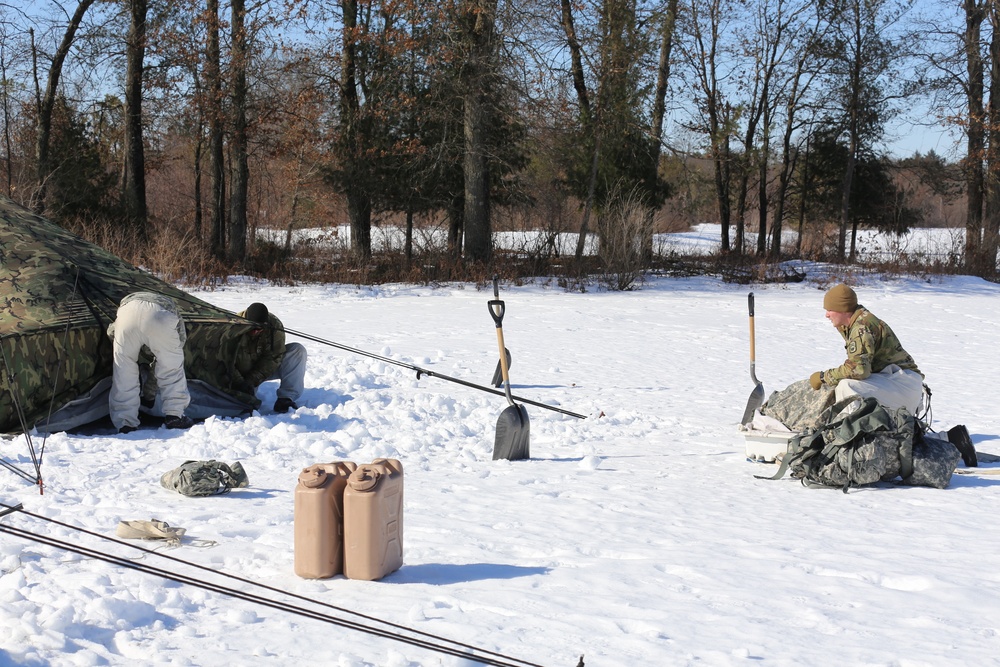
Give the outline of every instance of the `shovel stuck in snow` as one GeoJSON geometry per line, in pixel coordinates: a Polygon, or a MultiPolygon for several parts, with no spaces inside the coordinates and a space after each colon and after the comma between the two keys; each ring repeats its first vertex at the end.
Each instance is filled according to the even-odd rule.
{"type": "Polygon", "coordinates": [[[755,384],[755,387],[751,393],[740,424],[746,424],[753,420],[754,412],[763,405],[765,392],[762,383],[756,378],[755,371],[755,338],[754,315],[754,296],[751,291],[748,296],[749,320],[750,342],[750,372],[751,378],[755,384]]]}
{"type": "Polygon", "coordinates": [[[530,423],[525,407],[514,403],[510,390],[509,372],[503,336],[502,324],[505,308],[504,302],[499,299],[498,284],[498,277],[494,276],[494,299],[488,302],[489,309],[496,326],[502,376],[506,398],[509,405],[498,417],[493,455],[493,460],[503,459],[518,460],[529,458],[529,445],[530,423]]]}

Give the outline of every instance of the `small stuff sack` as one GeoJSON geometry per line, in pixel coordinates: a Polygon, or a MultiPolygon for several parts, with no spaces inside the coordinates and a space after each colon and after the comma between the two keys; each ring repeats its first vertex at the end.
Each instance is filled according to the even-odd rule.
{"type": "Polygon", "coordinates": [[[224,494],[235,488],[246,488],[249,484],[247,475],[240,462],[236,462],[231,466],[215,460],[203,461],[191,460],[161,476],[161,485],[166,489],[176,491],[182,495],[196,497],[224,494]]]}

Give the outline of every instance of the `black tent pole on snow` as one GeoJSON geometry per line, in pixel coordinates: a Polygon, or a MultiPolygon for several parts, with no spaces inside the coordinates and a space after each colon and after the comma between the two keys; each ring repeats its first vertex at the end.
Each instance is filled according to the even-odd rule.
{"type": "MultiPolygon", "coordinates": [[[[330,341],[301,332],[285,328],[286,333],[312,341],[402,367],[416,372],[418,381],[422,375],[427,375],[500,396],[507,396],[506,392],[470,382],[386,357],[330,341]]],[[[521,402],[582,419],[587,416],[543,403],[517,396],[511,395],[511,398],[516,399],[521,402]]]]}

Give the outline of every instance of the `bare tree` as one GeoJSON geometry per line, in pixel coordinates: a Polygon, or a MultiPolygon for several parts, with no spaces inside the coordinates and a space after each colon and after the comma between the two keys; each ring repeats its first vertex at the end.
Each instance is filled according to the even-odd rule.
{"type": "Polygon", "coordinates": [[[832,82],[838,91],[836,112],[840,115],[848,148],[841,189],[841,210],[837,252],[839,258],[853,262],[855,258],[857,223],[851,216],[851,202],[854,174],[860,152],[873,147],[882,137],[886,121],[892,113],[891,102],[904,94],[898,75],[900,60],[903,55],[900,19],[909,9],[912,0],[845,0],[843,10],[834,22],[832,82]],[[850,253],[847,254],[846,235],[849,224],[852,229],[850,253]]]}
{"type": "Polygon", "coordinates": [[[233,118],[231,144],[232,163],[227,256],[230,262],[241,263],[247,258],[247,202],[249,182],[247,115],[248,94],[247,73],[250,46],[246,22],[245,0],[231,0],[232,21],[231,26],[231,67],[232,71],[231,98],[233,118]]]}
{"type": "Polygon", "coordinates": [[[133,227],[141,237],[145,237],[147,224],[147,212],[145,174],[145,161],[143,141],[143,72],[147,33],[146,24],[148,7],[146,0],[128,0],[130,26],[126,41],[125,114],[125,150],[122,189],[122,197],[126,213],[133,227]]]}
{"type": "Polygon", "coordinates": [[[684,38],[679,43],[683,61],[689,73],[689,84],[694,95],[696,110],[692,128],[706,136],[709,156],[712,161],[718,213],[721,227],[721,249],[724,254],[732,251],[730,236],[731,220],[732,162],[731,138],[734,130],[736,110],[724,91],[720,72],[724,46],[723,37],[729,29],[727,19],[735,13],[729,0],[685,0],[684,38]]]}
{"type": "Polygon", "coordinates": [[[996,272],[997,251],[1000,244],[1000,4],[995,0],[988,4],[988,17],[991,28],[991,37],[989,45],[990,83],[988,96],[987,119],[988,135],[986,157],[985,192],[985,212],[983,224],[980,266],[985,276],[996,272]]]}
{"type": "Polygon", "coordinates": [[[967,207],[965,257],[966,265],[972,267],[979,265],[982,237],[985,176],[983,165],[985,153],[984,63],[981,49],[982,25],[986,17],[986,7],[990,0],[962,0],[965,17],[965,29],[962,50],[965,56],[967,78],[964,83],[967,105],[966,154],[963,164],[966,179],[967,207]]]}
{"type": "MultiPolygon", "coordinates": [[[[53,110],[54,108],[63,66],[78,30],[88,9],[94,4],[96,0],[80,0],[64,31],[63,36],[52,58],[48,73],[44,94],[39,92],[36,128],[36,166],[37,184],[32,206],[38,212],[45,212],[46,183],[50,175],[49,152],[53,110]]],[[[37,66],[35,70],[37,82],[37,66]]]]}

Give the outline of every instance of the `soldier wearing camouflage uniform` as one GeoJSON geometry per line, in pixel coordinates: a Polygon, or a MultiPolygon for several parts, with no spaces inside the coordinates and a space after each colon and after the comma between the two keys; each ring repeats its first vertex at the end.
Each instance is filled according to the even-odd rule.
{"type": "Polygon", "coordinates": [[[824,387],[835,387],[835,400],[839,402],[850,396],[873,397],[888,408],[906,407],[912,415],[918,413],[923,393],[923,376],[911,356],[902,347],[898,339],[890,327],[858,303],[856,292],[847,285],[841,283],[827,291],[824,298],[826,317],[837,329],[844,339],[848,358],[841,366],[812,374],[809,381],[814,390],[824,387]]]}
{"type": "Polygon", "coordinates": [[[164,424],[169,428],[189,428],[194,422],[183,414],[191,401],[185,376],[183,347],[187,337],[184,321],[173,298],[152,292],[135,292],[123,298],[118,309],[116,319],[108,328],[108,335],[113,339],[113,378],[109,401],[110,419],[122,434],[136,430],[140,424],[138,416],[141,398],[139,360],[143,347],[147,347],[155,358],[153,369],[165,416],[164,424]]]}
{"type": "Polygon", "coordinates": [[[281,414],[298,408],[296,403],[304,391],[304,380],[307,358],[307,352],[304,346],[295,342],[286,344],[284,327],[279,319],[268,311],[263,303],[254,303],[238,315],[259,325],[244,336],[237,351],[232,370],[233,388],[252,398],[259,407],[260,401],[255,396],[258,386],[268,380],[280,380],[273,409],[281,414]]]}

